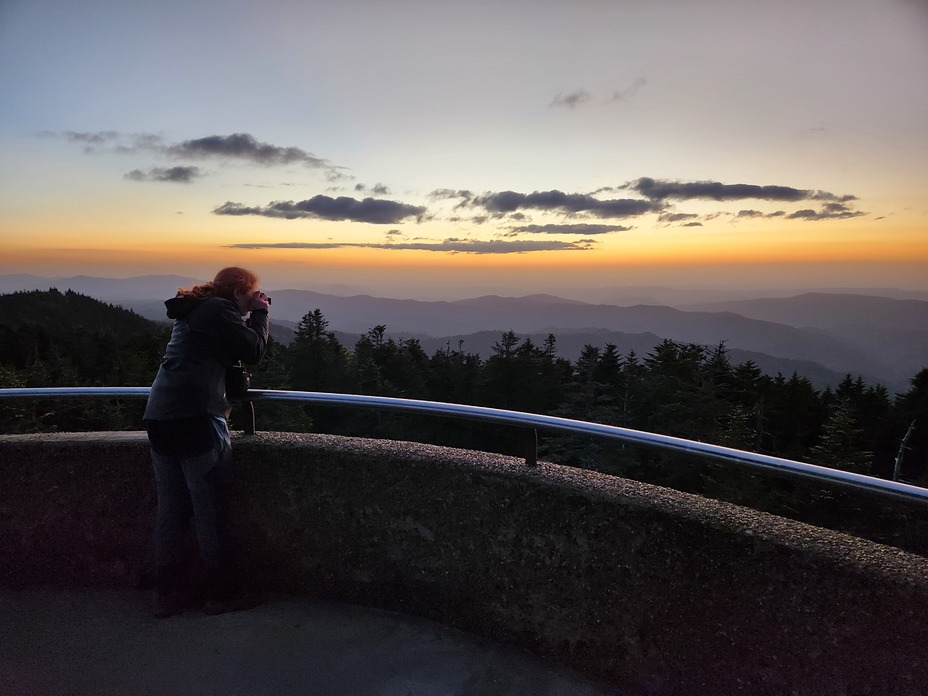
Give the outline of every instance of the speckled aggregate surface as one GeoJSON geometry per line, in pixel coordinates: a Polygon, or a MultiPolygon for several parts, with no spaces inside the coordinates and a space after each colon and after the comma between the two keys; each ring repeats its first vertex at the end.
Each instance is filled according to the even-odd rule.
{"type": "MultiPolygon", "coordinates": [[[[529,468],[520,458],[413,443],[307,434],[261,433],[235,437],[236,485],[234,500],[242,556],[252,580],[291,596],[313,596],[421,616],[500,643],[525,648],[545,660],[615,684],[631,696],[751,695],[924,696],[928,675],[928,559],[890,547],[745,508],[598,473],[545,463],[529,468]]],[[[0,584],[28,588],[65,581],[96,589],[128,587],[150,561],[150,523],[155,502],[144,433],[96,433],[0,437],[0,461],[12,462],[0,480],[0,584]]]]}

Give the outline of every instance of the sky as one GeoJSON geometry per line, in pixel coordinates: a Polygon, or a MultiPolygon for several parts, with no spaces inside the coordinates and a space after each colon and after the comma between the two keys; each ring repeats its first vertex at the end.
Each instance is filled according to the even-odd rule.
{"type": "Polygon", "coordinates": [[[429,299],[544,292],[581,297],[609,287],[634,285],[696,288],[928,288],[928,0],[472,0],[466,3],[435,0],[138,0],[0,0],[0,273],[121,277],[168,273],[203,281],[228,264],[255,269],[266,285],[429,299]]]}

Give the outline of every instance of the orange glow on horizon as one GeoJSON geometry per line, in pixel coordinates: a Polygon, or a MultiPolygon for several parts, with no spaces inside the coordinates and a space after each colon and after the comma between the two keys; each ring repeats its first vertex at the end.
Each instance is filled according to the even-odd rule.
{"type": "MultiPolygon", "coordinates": [[[[622,282],[683,282],[684,278],[750,283],[766,278],[789,282],[791,277],[822,278],[849,285],[857,281],[890,285],[896,280],[923,287],[928,281],[928,237],[923,226],[887,221],[846,221],[755,227],[720,225],[718,229],[672,227],[637,230],[595,238],[593,249],[499,254],[458,253],[344,246],[318,249],[280,248],[247,249],[231,247],[228,233],[194,234],[180,215],[177,224],[153,232],[152,223],[129,227],[133,233],[98,231],[92,234],[64,233],[59,229],[5,236],[0,273],[30,273],[49,276],[96,275],[110,277],[174,274],[202,280],[223,266],[238,265],[254,269],[268,283],[339,283],[368,286],[388,281],[422,285],[425,294],[431,286],[491,283],[539,287],[546,283],[604,284],[622,282]]],[[[350,228],[357,244],[363,243],[362,228],[350,228]]],[[[432,233],[433,240],[448,236],[432,233]]]]}
{"type": "Polygon", "coordinates": [[[128,244],[117,246],[45,247],[23,246],[7,247],[3,255],[4,266],[46,263],[52,265],[79,264],[171,267],[171,263],[190,264],[213,264],[237,259],[240,264],[320,266],[357,269],[370,268],[500,267],[530,266],[539,268],[590,267],[663,264],[678,265],[860,261],[915,262],[928,260],[928,238],[917,244],[875,243],[871,240],[848,240],[840,245],[813,238],[789,244],[714,242],[668,248],[625,247],[621,246],[584,251],[554,251],[501,254],[485,254],[357,248],[307,249],[242,249],[200,244],[128,244]]]}

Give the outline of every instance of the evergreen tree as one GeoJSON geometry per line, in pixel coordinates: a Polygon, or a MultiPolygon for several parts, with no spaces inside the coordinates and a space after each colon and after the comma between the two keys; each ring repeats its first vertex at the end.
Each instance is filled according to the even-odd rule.
{"type": "Polygon", "coordinates": [[[705,347],[695,344],[684,344],[665,339],[645,359],[648,375],[647,414],[643,429],[693,439],[701,439],[712,442],[718,440],[719,423],[727,410],[720,400],[718,363],[709,361],[705,347]]]}
{"type": "MultiPolygon", "coordinates": [[[[287,353],[289,365],[289,380],[291,388],[300,391],[315,391],[340,393],[353,391],[349,375],[349,356],[346,350],[328,328],[328,323],[320,309],[316,309],[303,316],[287,353]]],[[[343,413],[335,409],[308,405],[303,407],[304,414],[311,419],[313,429],[323,432],[342,432],[346,423],[343,413]]]]}
{"type": "Polygon", "coordinates": [[[483,365],[480,357],[474,354],[464,353],[460,344],[458,350],[452,350],[450,346],[436,351],[429,361],[426,378],[427,398],[431,400],[465,404],[474,404],[478,403],[477,390],[482,378],[483,365]]]}
{"type": "Polygon", "coordinates": [[[303,316],[299,324],[293,341],[288,350],[290,386],[295,390],[334,392],[349,390],[348,367],[349,357],[348,353],[335,336],[334,332],[328,330],[328,322],[318,308],[303,316]]]}
{"type": "Polygon", "coordinates": [[[770,385],[769,394],[765,404],[765,429],[762,435],[762,451],[785,458],[797,460],[804,460],[809,450],[818,440],[822,425],[827,414],[827,408],[810,381],[794,372],[788,381],[779,373],[770,385]]]}
{"type": "Polygon", "coordinates": [[[605,386],[597,378],[601,355],[598,347],[587,344],[583,348],[574,368],[570,391],[567,395],[565,404],[560,411],[562,415],[568,415],[574,418],[585,420],[602,422],[599,417],[605,386]]]}
{"type": "Polygon", "coordinates": [[[762,435],[766,426],[766,419],[765,408],[773,380],[768,376],[751,360],[734,367],[731,374],[731,388],[727,400],[732,404],[732,408],[740,407],[741,411],[749,416],[750,424],[745,424],[745,429],[741,430],[741,439],[743,444],[740,448],[755,451],[761,451],[762,445],[762,435]],[[749,434],[749,439],[745,441],[744,436],[749,434]]]}
{"type": "Polygon", "coordinates": [[[872,466],[873,453],[859,448],[858,442],[863,431],[858,426],[848,404],[840,403],[824,424],[818,443],[811,448],[810,456],[812,463],[858,473],[869,474],[872,466]]]}
{"type": "Polygon", "coordinates": [[[753,426],[753,417],[742,404],[735,403],[730,409],[723,423],[718,444],[732,448],[750,451],[756,443],[757,434],[753,426]]]}
{"type": "Polygon", "coordinates": [[[857,423],[862,430],[859,446],[862,450],[873,452],[873,475],[892,479],[893,467],[899,443],[897,435],[900,429],[901,422],[894,410],[892,400],[887,389],[882,385],[865,387],[857,405],[856,414],[857,423]]]}
{"type": "Polygon", "coordinates": [[[521,340],[512,330],[502,333],[501,340],[493,344],[493,354],[485,361],[481,383],[481,402],[486,405],[507,409],[520,410],[526,402],[524,385],[530,376],[520,373],[525,361],[517,361],[517,349],[521,340]]]}
{"type": "MultiPolygon", "coordinates": [[[[434,401],[475,405],[479,403],[478,393],[482,377],[483,364],[479,356],[463,351],[463,341],[459,341],[457,350],[452,349],[449,345],[436,351],[428,361],[426,372],[426,399],[434,401]]],[[[486,425],[459,419],[434,419],[430,421],[429,433],[427,441],[442,444],[473,449],[492,448],[487,436],[488,429],[486,425]]]]}
{"type": "Polygon", "coordinates": [[[647,368],[639,359],[635,352],[631,351],[621,364],[621,374],[617,384],[616,395],[617,425],[639,429],[644,420],[645,396],[649,389],[647,368]]]}

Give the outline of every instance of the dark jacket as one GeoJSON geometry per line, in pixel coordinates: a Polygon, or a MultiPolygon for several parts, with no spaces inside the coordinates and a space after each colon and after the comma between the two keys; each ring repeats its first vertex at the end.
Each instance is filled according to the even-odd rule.
{"type": "Polygon", "coordinates": [[[257,364],[265,354],[268,337],[268,314],[266,310],[253,311],[248,322],[243,320],[235,303],[218,297],[204,298],[178,296],[165,302],[168,317],[174,319],[171,337],[152,387],[144,415],[145,420],[172,420],[210,415],[223,416],[230,407],[225,397],[225,369],[238,360],[248,364],[257,364]]]}

